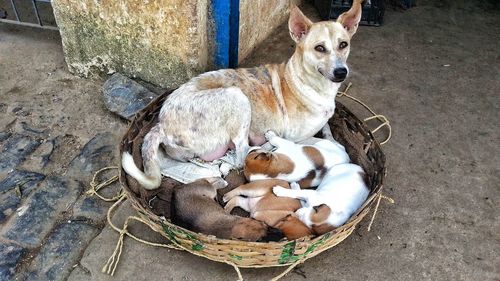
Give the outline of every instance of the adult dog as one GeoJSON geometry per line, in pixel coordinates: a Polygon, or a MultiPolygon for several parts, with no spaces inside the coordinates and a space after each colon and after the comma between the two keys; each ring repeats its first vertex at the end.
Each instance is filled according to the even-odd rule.
{"type": "Polygon", "coordinates": [[[211,161],[221,157],[232,147],[236,150],[237,162],[242,165],[250,145],[259,145],[265,142],[264,134],[270,129],[280,136],[293,141],[300,141],[312,136],[320,130],[333,115],[335,107],[335,98],[338,90],[348,73],[346,62],[350,49],[350,39],[356,31],[361,17],[361,0],[355,0],[351,9],[344,13],[335,21],[326,21],[313,23],[295,6],[291,11],[288,24],[291,37],[296,43],[296,49],[291,58],[285,63],[242,69],[226,69],[204,73],[183,84],[166,99],[159,114],[159,121],[144,138],[142,149],[145,174],[136,166],[131,155],[125,152],[122,157],[122,165],[125,171],[137,180],[145,189],[155,189],[161,184],[161,175],[157,159],[160,144],[164,145],[167,154],[174,159],[185,161],[197,157],[207,161],[211,161]]]}

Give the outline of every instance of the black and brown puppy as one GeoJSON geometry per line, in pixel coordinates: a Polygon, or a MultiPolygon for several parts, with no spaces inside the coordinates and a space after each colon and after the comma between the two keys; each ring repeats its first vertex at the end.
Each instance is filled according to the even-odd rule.
{"type": "Polygon", "coordinates": [[[217,194],[216,190],[224,187],[228,184],[221,178],[206,178],[179,187],[174,190],[172,206],[173,216],[173,222],[178,225],[184,227],[193,231],[216,236],[216,237],[226,239],[238,239],[248,241],[257,241],[266,236],[268,228],[266,224],[254,219],[241,217],[228,214],[224,210],[215,200],[217,194]]]}

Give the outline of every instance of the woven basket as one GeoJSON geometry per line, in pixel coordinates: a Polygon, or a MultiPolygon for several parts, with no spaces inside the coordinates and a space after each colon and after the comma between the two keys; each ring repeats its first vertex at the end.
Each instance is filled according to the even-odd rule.
{"type": "MultiPolygon", "coordinates": [[[[375,200],[380,193],[385,175],[385,157],[378,142],[374,138],[372,134],[360,120],[341,104],[337,103],[335,114],[329,122],[334,137],[345,147],[353,162],[363,167],[368,177],[368,184],[371,190],[369,197],[360,210],[344,225],[326,234],[312,238],[302,238],[294,241],[274,242],[247,242],[235,240],[220,239],[214,236],[196,233],[173,224],[168,220],[170,211],[169,207],[172,188],[181,184],[172,179],[164,177],[160,188],[153,191],[144,190],[133,178],[129,176],[121,169],[119,178],[124,191],[134,207],[142,218],[149,222],[150,227],[171,241],[174,245],[192,253],[215,261],[227,263],[239,267],[264,267],[283,266],[299,263],[320,253],[336,245],[348,237],[354,230],[357,224],[366,216],[375,200]],[[151,198],[162,199],[158,202],[164,202],[164,213],[153,212],[150,204],[151,198]]],[[[143,137],[157,121],[159,112],[164,101],[170,92],[169,91],[152,102],[135,117],[120,144],[120,152],[127,151],[133,154],[137,166],[142,168],[142,160],[140,154],[143,137]]]]}

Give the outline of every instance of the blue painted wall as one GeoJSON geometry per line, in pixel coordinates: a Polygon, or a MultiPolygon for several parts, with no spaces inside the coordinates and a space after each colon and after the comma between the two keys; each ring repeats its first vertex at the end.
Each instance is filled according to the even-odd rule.
{"type": "Polygon", "coordinates": [[[214,23],[215,44],[214,57],[214,63],[216,68],[220,68],[237,67],[238,63],[239,12],[239,0],[212,0],[212,16],[214,23]]]}

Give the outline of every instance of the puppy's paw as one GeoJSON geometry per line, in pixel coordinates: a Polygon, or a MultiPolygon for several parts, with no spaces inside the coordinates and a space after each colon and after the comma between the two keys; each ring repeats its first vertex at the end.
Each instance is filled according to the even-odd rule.
{"type": "Polygon", "coordinates": [[[283,196],[287,196],[288,192],[289,191],[285,188],[281,186],[274,186],[273,188],[273,192],[276,196],[280,196],[283,197],[283,196]]]}
{"type": "Polygon", "coordinates": [[[265,135],[266,140],[268,141],[275,137],[277,137],[277,134],[273,131],[270,130],[266,132],[265,135]]]}
{"type": "Polygon", "coordinates": [[[230,201],[228,202],[227,203],[224,207],[224,209],[228,214],[232,212],[231,211],[236,207],[236,205],[234,201],[236,201],[232,199],[227,201],[230,201]]]}
{"type": "Polygon", "coordinates": [[[231,164],[224,162],[220,165],[219,169],[223,177],[226,177],[229,173],[233,167],[231,164]]]}
{"type": "Polygon", "coordinates": [[[299,190],[301,189],[300,185],[296,182],[292,182],[290,185],[291,189],[294,190],[299,190]]]}
{"type": "Polygon", "coordinates": [[[224,195],[222,198],[223,202],[225,203],[232,199],[234,196],[235,195],[231,194],[231,192],[229,192],[225,194],[224,195]]]}

